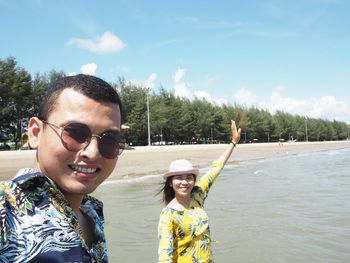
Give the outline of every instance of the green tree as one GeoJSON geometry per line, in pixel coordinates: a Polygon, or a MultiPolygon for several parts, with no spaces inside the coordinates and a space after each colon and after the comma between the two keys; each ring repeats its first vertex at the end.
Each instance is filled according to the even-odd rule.
{"type": "Polygon", "coordinates": [[[173,139],[171,136],[170,128],[173,127],[171,115],[171,108],[172,110],[171,103],[174,98],[172,94],[165,90],[161,85],[159,94],[155,95],[154,93],[151,99],[151,103],[152,107],[150,107],[151,116],[152,124],[151,122],[152,127],[151,132],[153,136],[152,137],[154,141],[172,141],[173,139]]]}
{"type": "Polygon", "coordinates": [[[32,82],[32,106],[31,111],[30,111],[32,116],[38,116],[39,112],[39,108],[44,96],[45,92],[57,81],[62,78],[66,76],[64,72],[60,71],[53,70],[48,73],[42,74],[37,73],[34,78],[32,82]]]}
{"type": "Polygon", "coordinates": [[[297,125],[296,124],[293,115],[281,111],[277,111],[274,117],[276,124],[276,132],[275,136],[279,138],[279,139],[290,140],[293,135],[297,125]]]}
{"type": "Polygon", "coordinates": [[[247,130],[250,140],[256,139],[261,142],[266,142],[270,141],[270,135],[275,133],[272,129],[273,125],[272,115],[266,110],[261,110],[254,107],[253,107],[249,109],[248,114],[250,125],[247,130]]]}
{"type": "Polygon", "coordinates": [[[0,95],[1,93],[0,101],[0,129],[15,141],[16,145],[21,141],[23,122],[25,120],[30,116],[30,110],[32,106],[32,100],[31,102],[32,95],[31,76],[27,71],[20,67],[18,67],[15,59],[10,57],[5,60],[0,60],[0,95]]]}
{"type": "Polygon", "coordinates": [[[124,134],[127,142],[135,144],[147,144],[148,131],[147,126],[147,103],[146,105],[147,98],[147,94],[144,88],[129,84],[121,79],[117,87],[121,99],[123,110],[122,117],[123,123],[131,127],[124,134]]]}

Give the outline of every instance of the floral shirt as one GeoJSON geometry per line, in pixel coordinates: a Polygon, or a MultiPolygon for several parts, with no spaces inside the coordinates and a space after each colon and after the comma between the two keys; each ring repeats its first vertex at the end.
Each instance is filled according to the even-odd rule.
{"type": "Polygon", "coordinates": [[[82,236],[82,232],[76,216],[61,192],[52,180],[42,174],[31,169],[24,169],[19,172],[15,178],[10,181],[0,182],[0,262],[34,262],[57,263],[70,262],[74,263],[91,262],[108,262],[104,232],[104,220],[101,202],[94,198],[89,196],[85,196],[80,208],[83,213],[91,218],[95,224],[95,241],[90,248],[86,245],[82,236]]]}
{"type": "Polygon", "coordinates": [[[224,165],[221,161],[215,161],[211,169],[196,182],[190,201],[190,208],[181,211],[168,207],[162,209],[158,226],[158,230],[159,246],[158,250],[159,262],[173,262],[190,263],[194,262],[199,263],[205,263],[214,262],[213,260],[210,243],[211,243],[208,217],[203,208],[204,202],[208,194],[210,188],[222,169],[224,165]]]}

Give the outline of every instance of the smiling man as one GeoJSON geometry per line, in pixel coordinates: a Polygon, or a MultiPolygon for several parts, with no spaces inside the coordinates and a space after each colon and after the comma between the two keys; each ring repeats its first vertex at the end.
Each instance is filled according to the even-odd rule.
{"type": "Polygon", "coordinates": [[[96,77],[85,75],[78,75],[64,78],[56,83],[46,94],[42,103],[38,117],[32,117],[29,122],[28,129],[29,141],[31,148],[36,149],[36,158],[34,168],[22,169],[12,181],[0,182],[0,262],[108,262],[104,230],[104,220],[101,202],[88,195],[94,191],[113,171],[123,147],[120,133],[121,129],[121,103],[117,92],[106,82],[96,77]]]}

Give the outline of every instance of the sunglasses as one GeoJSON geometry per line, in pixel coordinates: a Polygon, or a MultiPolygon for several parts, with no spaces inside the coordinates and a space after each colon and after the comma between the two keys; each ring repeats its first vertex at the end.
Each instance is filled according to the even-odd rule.
{"type": "Polygon", "coordinates": [[[107,131],[99,135],[92,134],[91,130],[87,125],[80,123],[70,123],[66,125],[61,127],[43,120],[42,122],[56,128],[61,130],[60,138],[63,145],[68,151],[77,152],[87,147],[90,143],[93,137],[98,138],[98,146],[100,154],[105,158],[109,159],[113,159],[122,153],[124,147],[124,143],[120,134],[118,131],[107,131]]]}

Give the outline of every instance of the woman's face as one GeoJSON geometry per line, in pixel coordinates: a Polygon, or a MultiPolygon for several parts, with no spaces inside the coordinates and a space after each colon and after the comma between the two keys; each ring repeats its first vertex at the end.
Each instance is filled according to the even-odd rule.
{"type": "Polygon", "coordinates": [[[185,198],[183,197],[189,198],[193,189],[195,182],[195,176],[192,174],[186,174],[182,175],[177,175],[173,176],[171,182],[170,186],[173,188],[175,195],[175,197],[180,197],[185,198]]]}

